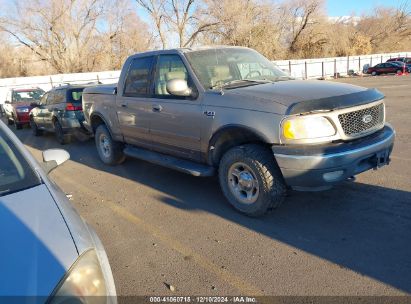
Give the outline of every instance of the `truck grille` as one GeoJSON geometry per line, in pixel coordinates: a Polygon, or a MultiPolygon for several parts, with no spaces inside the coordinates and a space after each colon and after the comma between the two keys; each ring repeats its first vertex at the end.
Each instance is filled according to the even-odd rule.
{"type": "Polygon", "coordinates": [[[348,136],[354,136],[363,132],[376,128],[384,123],[384,104],[383,103],[364,109],[363,109],[338,115],[338,118],[344,132],[348,136]]]}

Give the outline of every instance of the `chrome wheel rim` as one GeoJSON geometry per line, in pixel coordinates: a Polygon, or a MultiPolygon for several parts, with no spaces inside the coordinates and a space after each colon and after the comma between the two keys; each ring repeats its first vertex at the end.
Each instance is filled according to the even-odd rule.
{"type": "Polygon", "coordinates": [[[104,157],[109,158],[111,154],[111,148],[109,139],[106,135],[102,134],[99,139],[100,145],[100,149],[104,157]]]}
{"type": "Polygon", "coordinates": [[[259,184],[257,179],[252,169],[247,165],[243,163],[237,162],[230,167],[228,171],[228,185],[230,190],[237,200],[245,204],[251,204],[255,203],[258,198],[259,192],[259,184]]]}

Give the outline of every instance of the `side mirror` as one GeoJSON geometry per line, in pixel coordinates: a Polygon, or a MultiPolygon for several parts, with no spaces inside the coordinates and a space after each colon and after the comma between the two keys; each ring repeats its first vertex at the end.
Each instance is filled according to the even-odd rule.
{"type": "Polygon", "coordinates": [[[50,149],[43,151],[42,155],[43,157],[43,168],[47,174],[48,173],[50,172],[54,169],[65,162],[70,158],[70,154],[66,151],[62,149],[50,149]]]}
{"type": "Polygon", "coordinates": [[[188,87],[187,81],[186,81],[182,79],[174,79],[167,81],[166,86],[167,92],[172,95],[178,96],[185,97],[191,96],[192,92],[191,88],[188,87]]]}

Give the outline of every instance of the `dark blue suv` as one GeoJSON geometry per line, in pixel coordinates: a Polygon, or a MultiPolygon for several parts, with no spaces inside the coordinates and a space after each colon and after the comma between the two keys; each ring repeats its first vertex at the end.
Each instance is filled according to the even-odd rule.
{"type": "Polygon", "coordinates": [[[30,112],[30,124],[34,135],[38,136],[42,135],[43,131],[47,131],[54,132],[59,143],[61,144],[65,144],[70,142],[73,135],[79,132],[84,133],[88,132],[83,127],[84,116],[82,109],[82,92],[88,85],[67,85],[54,88],[45,94],[38,105],[30,112]]]}

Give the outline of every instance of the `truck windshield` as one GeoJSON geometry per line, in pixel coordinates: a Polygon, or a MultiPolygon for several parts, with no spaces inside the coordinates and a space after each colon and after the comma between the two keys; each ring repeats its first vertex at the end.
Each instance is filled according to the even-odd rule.
{"type": "Polygon", "coordinates": [[[19,152],[11,141],[0,128],[0,196],[2,196],[33,187],[41,183],[37,175],[19,152]]]}
{"type": "Polygon", "coordinates": [[[285,79],[290,79],[286,73],[282,71],[266,58],[254,50],[244,48],[218,48],[214,49],[206,49],[186,52],[186,56],[194,71],[199,80],[206,89],[213,89],[217,87],[224,87],[231,88],[248,85],[253,85],[285,79]]]}

